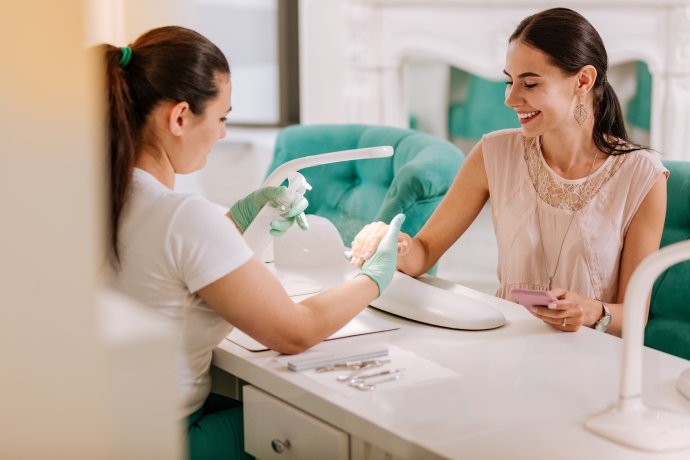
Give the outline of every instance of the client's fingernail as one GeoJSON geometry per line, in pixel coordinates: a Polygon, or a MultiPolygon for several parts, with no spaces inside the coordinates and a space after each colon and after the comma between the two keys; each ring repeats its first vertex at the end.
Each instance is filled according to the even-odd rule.
{"type": "Polygon", "coordinates": [[[538,312],[537,311],[537,307],[532,306],[531,308],[530,306],[530,311],[534,313],[538,312]]]}
{"type": "Polygon", "coordinates": [[[557,308],[556,307],[556,304],[554,303],[550,303],[548,306],[548,308],[553,309],[557,308]]]}
{"type": "Polygon", "coordinates": [[[364,257],[368,257],[370,253],[368,250],[366,253],[365,251],[364,257]]]}

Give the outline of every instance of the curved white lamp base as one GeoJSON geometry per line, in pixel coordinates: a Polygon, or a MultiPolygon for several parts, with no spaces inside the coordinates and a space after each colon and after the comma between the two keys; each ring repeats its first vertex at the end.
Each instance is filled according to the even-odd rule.
{"type": "Polygon", "coordinates": [[[642,398],[638,396],[620,401],[613,407],[592,418],[586,423],[586,427],[591,431],[601,436],[622,444],[638,449],[650,451],[659,451],[676,450],[690,447],[690,416],[683,414],[668,411],[649,408],[642,403],[642,398]]]}
{"type": "Polygon", "coordinates": [[[690,368],[681,374],[678,379],[677,384],[677,388],[679,392],[687,398],[690,399],[690,368]]]}
{"type": "Polygon", "coordinates": [[[585,424],[588,429],[606,438],[634,448],[651,451],[661,451],[690,448],[690,415],[648,408],[642,402],[643,383],[642,370],[645,321],[647,317],[647,303],[655,281],[667,268],[690,259],[690,240],[667,246],[649,256],[637,267],[629,281],[624,300],[625,312],[623,319],[623,360],[619,401],[614,407],[595,416],[585,424]]]}

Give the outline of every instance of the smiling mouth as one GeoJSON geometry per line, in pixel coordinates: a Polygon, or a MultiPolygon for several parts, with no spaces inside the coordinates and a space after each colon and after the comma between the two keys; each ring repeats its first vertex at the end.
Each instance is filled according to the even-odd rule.
{"type": "Polygon", "coordinates": [[[538,116],[541,112],[539,111],[532,111],[534,112],[517,113],[520,123],[523,124],[527,123],[531,121],[538,116]]]}

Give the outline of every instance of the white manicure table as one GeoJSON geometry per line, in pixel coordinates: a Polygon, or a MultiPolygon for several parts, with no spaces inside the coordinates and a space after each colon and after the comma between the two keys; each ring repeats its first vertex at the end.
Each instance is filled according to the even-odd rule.
{"type": "MultiPolygon", "coordinates": [[[[244,384],[245,410],[252,413],[245,437],[259,459],[337,459],[626,459],[690,459],[690,450],[659,453],[634,450],[600,437],[587,430],[584,425],[589,418],[617,402],[621,370],[622,340],[584,327],[576,333],[564,333],[549,328],[518,305],[425,274],[424,282],[469,296],[492,305],[505,315],[508,324],[498,329],[483,331],[464,331],[441,328],[417,323],[369,308],[369,313],[399,326],[398,330],[325,342],[317,346],[324,350],[336,350],[364,344],[385,342],[458,373],[455,377],[359,394],[348,397],[299,373],[291,372],[276,360],[277,352],[269,351],[254,353],[224,339],[214,353],[215,377],[214,390],[224,387],[231,393],[236,378],[244,384]]],[[[690,362],[650,349],[644,349],[644,400],[647,405],[690,414],[690,403],[676,389],[676,378],[690,366],[690,362]]]]}

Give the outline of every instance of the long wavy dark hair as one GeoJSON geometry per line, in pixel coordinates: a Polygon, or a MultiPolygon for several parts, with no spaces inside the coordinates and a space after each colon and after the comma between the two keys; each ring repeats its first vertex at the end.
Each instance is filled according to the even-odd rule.
{"type": "Polygon", "coordinates": [[[140,146],[143,129],[152,110],[163,101],[187,102],[193,114],[202,115],[208,102],[219,95],[218,75],[230,75],[229,63],[219,48],[197,32],[178,26],[156,28],[145,33],[130,45],[132,53],[129,63],[123,67],[118,66],[122,55],[121,49],[107,44],[101,45],[105,56],[107,92],[107,139],[110,158],[110,194],[109,231],[110,259],[114,266],[119,266],[118,231],[120,216],[128,196],[136,156],[140,146]]]}
{"type": "Polygon", "coordinates": [[[594,27],[581,14],[566,8],[552,8],[523,19],[510,37],[509,42],[519,40],[543,52],[550,57],[551,63],[570,75],[574,75],[587,65],[592,65],[598,73],[593,88],[594,104],[594,118],[593,141],[599,150],[610,155],[623,154],[646,148],[632,142],[628,136],[619,100],[607,79],[608,57],[603,41],[594,27]]]}

